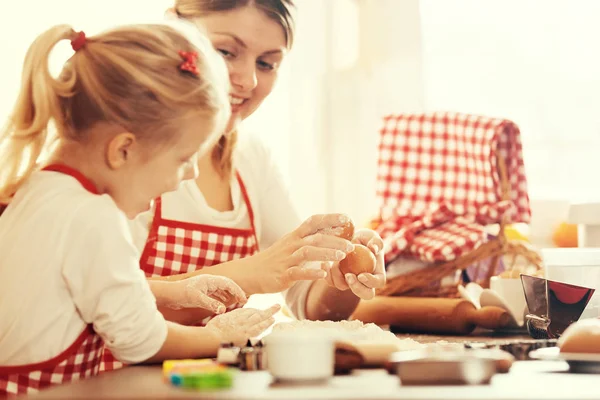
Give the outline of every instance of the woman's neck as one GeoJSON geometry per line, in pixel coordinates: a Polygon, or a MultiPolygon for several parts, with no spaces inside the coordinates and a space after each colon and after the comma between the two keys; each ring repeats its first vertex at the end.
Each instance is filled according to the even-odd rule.
{"type": "Polygon", "coordinates": [[[201,157],[198,161],[199,174],[195,181],[199,189],[203,195],[207,204],[213,209],[222,212],[234,210],[231,192],[231,179],[229,176],[223,177],[217,169],[213,162],[212,155],[213,149],[201,157]]]}

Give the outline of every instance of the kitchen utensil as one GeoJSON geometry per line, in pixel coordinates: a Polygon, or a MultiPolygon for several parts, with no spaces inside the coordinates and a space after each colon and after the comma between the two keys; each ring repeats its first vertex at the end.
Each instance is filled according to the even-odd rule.
{"type": "Polygon", "coordinates": [[[520,318],[518,319],[518,314],[513,314],[513,308],[511,308],[507,302],[494,291],[489,289],[484,289],[481,294],[480,301],[482,305],[488,306],[492,306],[497,307],[503,309],[508,313],[510,318],[509,323],[502,329],[506,329],[519,330],[524,326],[524,322],[525,308],[523,308],[520,314],[520,318]]]}
{"type": "Polygon", "coordinates": [[[394,353],[390,358],[390,364],[395,370],[400,380],[402,385],[467,385],[488,384],[496,371],[495,361],[491,358],[480,357],[465,351],[459,352],[444,352],[429,354],[424,351],[394,353]]]}
{"type": "Polygon", "coordinates": [[[345,342],[336,342],[335,347],[335,374],[346,374],[351,372],[352,370],[362,368],[364,367],[364,358],[356,347],[349,343],[345,342]]]}
{"type": "Polygon", "coordinates": [[[477,309],[470,301],[463,299],[433,298],[389,297],[381,296],[365,302],[361,302],[353,317],[366,323],[370,322],[380,325],[390,325],[393,332],[420,332],[436,334],[457,334],[462,335],[471,333],[477,326],[488,329],[497,329],[505,327],[510,323],[510,317],[506,310],[496,307],[484,307],[477,309]]]}
{"type": "MultiPolygon", "coordinates": [[[[541,249],[541,251],[545,266],[544,270],[545,274],[544,278],[559,282],[587,287],[587,285],[597,290],[600,286],[600,248],[595,248],[591,243],[583,244],[580,241],[580,248],[547,248],[541,249]]],[[[588,303],[580,318],[596,318],[600,317],[600,293],[595,293],[588,303]]],[[[585,226],[580,225],[580,233],[585,226]]],[[[599,216],[593,216],[596,220],[599,216]]],[[[584,222],[581,219],[577,222],[584,222]]]]}
{"type": "Polygon", "coordinates": [[[594,289],[549,280],[542,278],[526,275],[521,275],[522,283],[529,312],[526,317],[527,330],[533,338],[558,338],[568,326],[579,319],[595,291],[594,289]]]}

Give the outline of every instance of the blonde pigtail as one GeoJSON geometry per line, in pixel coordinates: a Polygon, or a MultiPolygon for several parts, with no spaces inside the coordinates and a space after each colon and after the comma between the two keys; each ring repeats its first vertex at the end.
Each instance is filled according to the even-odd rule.
{"type": "Polygon", "coordinates": [[[63,125],[63,118],[60,106],[60,96],[66,96],[72,92],[76,76],[72,76],[67,80],[59,81],[53,78],[49,70],[49,56],[56,44],[62,40],[72,39],[75,33],[71,27],[66,25],[60,25],[46,31],[33,42],[28,51],[24,62],[21,87],[16,104],[6,126],[0,134],[0,203],[6,204],[22,183],[32,172],[41,153],[47,143],[49,125],[53,123],[58,127],[63,125]]]}

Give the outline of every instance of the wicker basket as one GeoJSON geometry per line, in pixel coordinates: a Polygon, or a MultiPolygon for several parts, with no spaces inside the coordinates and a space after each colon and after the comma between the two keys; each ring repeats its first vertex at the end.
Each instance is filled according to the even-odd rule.
{"type": "MultiPolygon", "coordinates": [[[[518,268],[519,261],[524,261],[529,269],[538,270],[542,265],[542,260],[540,254],[526,244],[507,240],[505,233],[506,216],[500,222],[498,235],[470,252],[454,260],[438,264],[389,279],[385,287],[379,290],[377,294],[385,296],[458,297],[458,284],[462,283],[460,279],[455,285],[441,285],[440,283],[443,278],[471,267],[482,268],[484,263],[488,264],[486,274],[475,274],[481,278],[476,282],[485,287],[489,287],[490,278],[496,274],[497,268],[502,259],[507,269],[518,268]]],[[[505,163],[503,157],[498,157],[497,161],[499,170],[502,200],[510,199],[510,186],[507,175],[505,163]]]]}

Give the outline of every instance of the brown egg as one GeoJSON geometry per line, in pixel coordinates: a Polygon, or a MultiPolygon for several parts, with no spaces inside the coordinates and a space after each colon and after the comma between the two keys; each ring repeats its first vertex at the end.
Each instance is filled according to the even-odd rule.
{"type": "Polygon", "coordinates": [[[338,236],[339,237],[351,241],[354,235],[355,227],[353,221],[350,219],[348,222],[340,226],[334,228],[326,229],[321,230],[321,233],[338,236]]]}
{"type": "Polygon", "coordinates": [[[600,319],[583,319],[569,326],[563,333],[559,339],[558,344],[561,352],[568,353],[600,353],[600,319]]]}
{"type": "Polygon", "coordinates": [[[350,273],[357,275],[363,273],[373,273],[376,266],[376,259],[373,253],[365,246],[359,244],[355,244],[355,248],[353,252],[349,253],[344,260],[340,261],[339,266],[340,269],[343,274],[350,273]]]}

